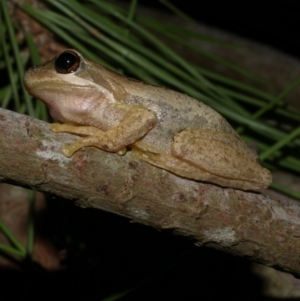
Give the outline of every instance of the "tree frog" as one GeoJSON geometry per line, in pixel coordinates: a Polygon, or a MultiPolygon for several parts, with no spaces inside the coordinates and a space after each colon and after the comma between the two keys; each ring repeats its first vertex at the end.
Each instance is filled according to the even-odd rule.
{"type": "Polygon", "coordinates": [[[259,164],[257,154],[247,146],[224,118],[208,106],[201,102],[186,95],[164,88],[145,84],[136,80],[125,77],[111,71],[99,64],[85,59],[77,50],[64,50],[56,55],[53,59],[39,66],[34,66],[27,70],[24,77],[24,84],[29,93],[45,103],[52,117],[62,124],[52,124],[51,129],[55,132],[66,132],[82,136],[79,140],[69,145],[65,145],[62,150],[65,156],[69,157],[84,146],[93,146],[102,150],[123,155],[128,149],[137,158],[181,177],[189,179],[213,183],[222,186],[245,190],[253,190],[267,187],[271,183],[272,177],[270,171],[264,168],[259,164]]]}

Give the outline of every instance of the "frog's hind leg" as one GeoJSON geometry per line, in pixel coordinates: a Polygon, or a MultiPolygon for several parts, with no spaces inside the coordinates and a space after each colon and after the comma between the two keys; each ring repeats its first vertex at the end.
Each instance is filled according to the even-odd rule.
{"type": "MultiPolygon", "coordinates": [[[[221,185],[223,184],[217,181],[213,181],[214,176],[207,172],[203,170],[199,170],[199,168],[188,162],[174,156],[170,154],[164,152],[150,145],[146,144],[142,142],[135,142],[131,147],[131,151],[134,156],[155,166],[166,170],[172,173],[180,176],[184,178],[212,182],[221,185]]],[[[224,186],[226,186],[224,182],[224,186]]]]}
{"type": "Polygon", "coordinates": [[[210,173],[211,177],[210,181],[223,186],[227,186],[242,189],[258,189],[267,187],[271,181],[271,173],[257,162],[257,155],[247,147],[240,137],[234,134],[205,129],[197,130],[187,129],[175,135],[172,145],[172,155],[177,158],[189,163],[198,168],[198,174],[200,175],[199,179],[196,173],[192,175],[195,179],[201,180],[201,176],[202,172],[210,173]]]}
{"type": "Polygon", "coordinates": [[[239,137],[224,133],[220,133],[210,130],[191,130],[187,129],[179,133],[175,136],[171,146],[171,153],[166,153],[156,148],[142,142],[137,142],[132,145],[132,153],[137,157],[153,165],[161,168],[185,178],[214,183],[221,186],[229,187],[246,190],[265,188],[271,180],[271,175],[269,171],[259,165],[256,161],[256,156],[246,148],[245,152],[238,150],[245,148],[244,142],[239,137]]]}

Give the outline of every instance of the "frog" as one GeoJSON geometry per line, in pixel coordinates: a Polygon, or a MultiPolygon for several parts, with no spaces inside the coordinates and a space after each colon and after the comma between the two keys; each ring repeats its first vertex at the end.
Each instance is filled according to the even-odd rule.
{"type": "Polygon", "coordinates": [[[167,88],[150,85],[137,80],[119,74],[97,63],[84,58],[81,53],[73,49],[67,49],[58,53],[55,57],[39,66],[33,66],[26,71],[24,77],[24,85],[29,93],[44,103],[53,119],[58,122],[50,125],[51,130],[57,133],[65,132],[81,136],[78,140],[73,143],[64,145],[62,151],[67,158],[84,147],[95,147],[103,151],[123,155],[129,152],[136,158],[175,175],[188,180],[213,184],[223,187],[244,190],[256,190],[268,187],[272,180],[271,172],[260,165],[259,158],[256,152],[249,148],[228,122],[218,113],[206,104],[189,96],[167,88]]]}

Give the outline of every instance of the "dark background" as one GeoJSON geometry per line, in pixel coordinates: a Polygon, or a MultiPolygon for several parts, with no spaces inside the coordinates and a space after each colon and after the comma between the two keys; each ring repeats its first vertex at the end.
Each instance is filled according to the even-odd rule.
{"type": "MultiPolygon", "coordinates": [[[[183,1],[173,0],[172,3],[197,21],[244,37],[270,45],[278,49],[297,57],[300,57],[300,44],[299,40],[300,16],[300,4],[293,4],[283,1],[278,2],[279,4],[272,3],[272,5],[255,1],[251,2],[240,1],[233,3],[226,1],[195,1],[187,0],[183,1]]],[[[157,1],[146,0],[142,0],[138,3],[153,7],[167,11],[165,7],[157,1]]]]}

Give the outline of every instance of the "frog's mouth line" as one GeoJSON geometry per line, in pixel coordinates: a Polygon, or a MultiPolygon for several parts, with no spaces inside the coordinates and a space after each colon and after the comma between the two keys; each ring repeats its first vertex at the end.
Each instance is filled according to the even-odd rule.
{"type": "Polygon", "coordinates": [[[90,86],[85,85],[71,84],[66,85],[65,83],[61,82],[52,81],[46,82],[40,81],[38,82],[30,85],[26,85],[26,87],[28,90],[29,91],[35,90],[52,91],[58,90],[59,91],[64,91],[66,90],[79,88],[82,90],[86,90],[95,89],[95,86],[93,85],[88,85],[90,86]]]}

